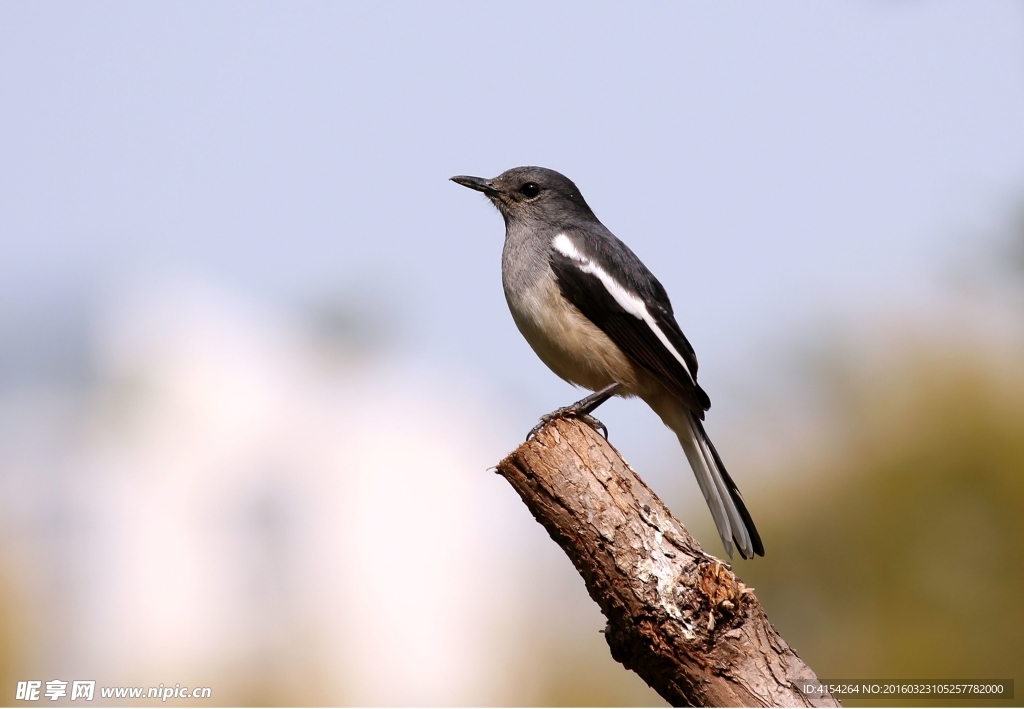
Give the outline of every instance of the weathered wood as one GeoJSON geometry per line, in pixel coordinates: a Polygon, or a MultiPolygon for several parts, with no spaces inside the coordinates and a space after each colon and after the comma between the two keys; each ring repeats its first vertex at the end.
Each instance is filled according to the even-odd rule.
{"type": "Polygon", "coordinates": [[[605,633],[613,658],[638,674],[669,703],[676,706],[840,706],[831,695],[805,695],[796,688],[798,679],[816,681],[815,675],[774,629],[754,595],[722,561],[704,553],[693,538],[604,438],[586,425],[571,419],[556,419],[496,466],[520,495],[532,513],[571,559],[608,621],[605,633]]]}

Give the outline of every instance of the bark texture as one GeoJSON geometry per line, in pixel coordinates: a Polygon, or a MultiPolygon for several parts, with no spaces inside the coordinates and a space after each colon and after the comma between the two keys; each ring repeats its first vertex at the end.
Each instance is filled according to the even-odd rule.
{"type": "Polygon", "coordinates": [[[774,629],[754,595],[724,563],[706,553],[606,440],[588,426],[572,419],[556,419],[498,464],[497,471],[511,483],[536,518],[571,559],[608,621],[605,633],[613,658],[638,674],[673,706],[841,706],[831,695],[804,695],[797,687],[799,681],[817,681],[815,675],[774,629]]]}

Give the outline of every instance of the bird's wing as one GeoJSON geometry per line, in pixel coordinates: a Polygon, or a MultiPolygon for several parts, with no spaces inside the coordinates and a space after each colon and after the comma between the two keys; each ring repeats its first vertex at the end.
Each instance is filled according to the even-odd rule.
{"type": "Polygon", "coordinates": [[[553,237],[550,264],[562,295],[599,328],[634,361],[650,373],[700,418],[710,406],[709,398],[696,382],[697,362],[693,350],[675,320],[670,303],[663,287],[628,247],[609,233],[600,239],[592,239],[566,229],[553,237]]]}

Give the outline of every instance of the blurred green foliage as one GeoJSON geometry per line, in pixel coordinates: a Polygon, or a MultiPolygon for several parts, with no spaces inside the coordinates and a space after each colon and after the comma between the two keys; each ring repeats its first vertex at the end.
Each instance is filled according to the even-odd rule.
{"type": "MultiPolygon", "coordinates": [[[[817,461],[799,464],[800,473],[781,475],[775,499],[763,500],[767,487],[759,493],[759,522],[768,553],[764,560],[742,565],[737,572],[753,587],[782,634],[821,678],[901,678],[912,679],[1024,678],[1024,354],[1009,358],[958,348],[957,343],[946,339],[917,345],[869,365],[833,367],[831,398],[838,416],[838,446],[817,461]]],[[[1015,700],[988,701],[983,704],[1020,704],[1023,687],[1017,687],[1015,700]]],[[[866,703],[848,697],[847,706],[866,703]]],[[[908,704],[888,698],[885,704],[908,704]]]]}

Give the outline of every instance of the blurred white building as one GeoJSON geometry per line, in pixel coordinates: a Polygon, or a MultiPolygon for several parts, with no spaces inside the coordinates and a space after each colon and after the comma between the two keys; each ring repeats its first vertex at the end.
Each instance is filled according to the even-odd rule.
{"type": "Polygon", "coordinates": [[[67,680],[94,679],[101,685],[211,685],[217,703],[465,704],[509,701],[509,669],[522,664],[529,599],[517,537],[535,537],[534,524],[505,482],[487,470],[504,453],[494,434],[497,413],[465,379],[361,345],[220,290],[177,282],[153,285],[116,301],[96,330],[96,380],[51,437],[69,445],[54,462],[44,455],[7,477],[7,486],[42,486],[50,492],[31,493],[39,518],[58,521],[36,548],[42,558],[36,610],[44,622],[37,672],[67,680]]]}

